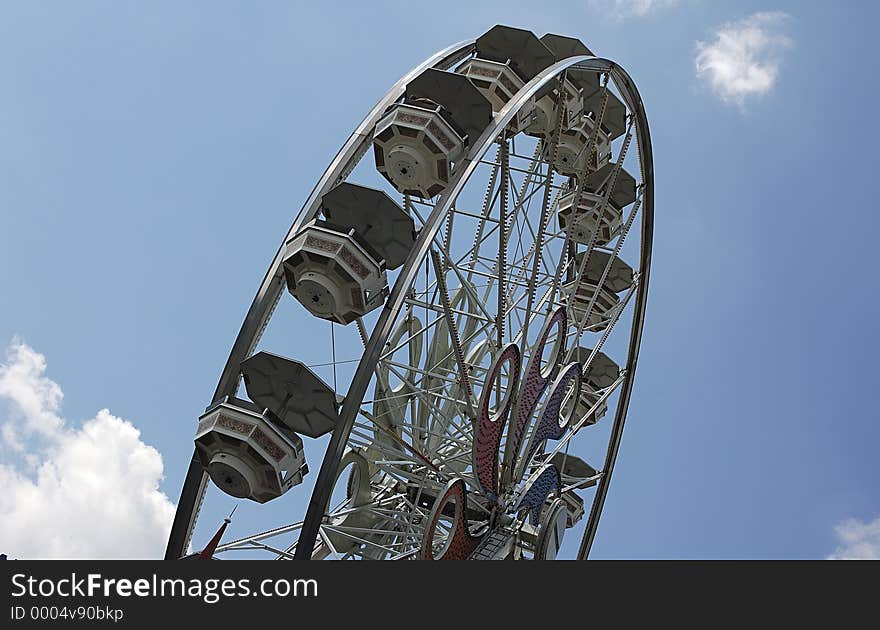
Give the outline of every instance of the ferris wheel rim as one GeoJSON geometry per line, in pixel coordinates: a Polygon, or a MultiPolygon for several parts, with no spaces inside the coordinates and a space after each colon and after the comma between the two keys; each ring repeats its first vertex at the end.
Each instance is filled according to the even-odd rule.
{"type": "Polygon", "coordinates": [[[578,551],[577,560],[587,559],[592,548],[618,454],[631,397],[643,332],[649,285],[652,255],[654,220],[654,188],[653,151],[647,117],[641,96],[635,84],[627,72],[615,63],[613,68],[610,72],[614,75],[628,106],[634,114],[643,188],[642,221],[642,232],[640,240],[640,285],[636,300],[631,328],[626,367],[627,376],[622,385],[604,463],[585,529],[578,551]]]}

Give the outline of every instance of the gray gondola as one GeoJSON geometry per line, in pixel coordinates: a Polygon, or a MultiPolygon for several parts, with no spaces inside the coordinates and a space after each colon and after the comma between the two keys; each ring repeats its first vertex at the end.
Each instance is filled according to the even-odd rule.
{"type": "Polygon", "coordinates": [[[292,431],[313,438],[317,438],[332,431],[338,420],[338,406],[335,392],[319,377],[303,363],[263,351],[252,356],[241,363],[241,371],[249,398],[260,407],[271,411],[280,423],[292,431]]]}
{"type": "Polygon", "coordinates": [[[330,223],[347,228],[353,228],[385,261],[387,269],[395,269],[401,266],[410,252],[415,241],[415,229],[413,219],[393,200],[383,191],[343,181],[323,196],[321,204],[322,212],[330,223]]]}

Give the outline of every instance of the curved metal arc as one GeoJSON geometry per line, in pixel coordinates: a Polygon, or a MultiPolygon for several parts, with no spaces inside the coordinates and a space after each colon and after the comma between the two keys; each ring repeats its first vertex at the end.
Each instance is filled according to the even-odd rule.
{"type": "Polygon", "coordinates": [[[578,559],[586,559],[590,552],[603,508],[620,445],[631,395],[642,335],[647,300],[652,252],[654,211],[654,187],[653,154],[648,123],[642,99],[631,77],[619,65],[611,64],[610,72],[635,118],[635,124],[643,186],[642,223],[640,262],[640,285],[635,302],[626,369],[628,376],[622,385],[601,478],[597,486],[589,517],[578,552],[578,559]]]}
{"type": "MultiPolygon", "coordinates": [[[[407,84],[428,68],[453,64],[473,49],[475,39],[469,39],[443,49],[402,76],[373,108],[347,140],[316,184],[281,243],[252,302],[233,345],[212,399],[212,403],[235,393],[238,387],[239,364],[251,353],[283,291],[283,278],[280,273],[286,242],[308,221],[316,215],[323,195],[341,178],[352,159],[357,156],[364,143],[369,141],[372,130],[387,108],[403,94],[407,84]]],[[[165,559],[176,559],[182,555],[188,542],[205,488],[206,477],[194,451],[184,482],[165,554],[165,559]]]]}
{"type": "Polygon", "coordinates": [[[346,446],[346,441],[372,374],[373,368],[393,326],[394,316],[403,305],[405,297],[450,207],[490,146],[511,121],[517,111],[549,81],[568,67],[581,63],[587,69],[600,72],[611,70],[617,66],[609,60],[587,56],[577,56],[560,61],[541,72],[522,88],[498,113],[493,122],[474,144],[462,164],[453,184],[441,196],[421,232],[401,271],[367,344],[340,412],[340,418],[332,434],[309,505],[297,547],[296,558],[308,560],[317,538],[320,524],[329,501],[334,476],[346,446]]]}

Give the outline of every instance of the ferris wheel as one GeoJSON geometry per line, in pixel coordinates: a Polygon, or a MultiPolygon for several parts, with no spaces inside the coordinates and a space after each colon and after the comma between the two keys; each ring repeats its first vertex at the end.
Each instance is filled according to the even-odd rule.
{"type": "Polygon", "coordinates": [[[248,311],[209,406],[199,419],[194,448],[165,557],[186,557],[203,503],[217,497],[250,507],[249,530],[212,545],[212,557],[260,556],[275,559],[554,559],[565,539],[571,556],[586,559],[593,543],[617,457],[634,380],[646,306],[653,228],[653,167],[649,131],[641,98],[627,72],[573,38],[497,25],[479,37],[442,50],[403,76],[365,117],[324,172],[286,234],[248,311]],[[299,340],[283,355],[269,345],[269,331],[285,312],[297,328],[279,333],[299,340]],[[299,355],[304,347],[319,348],[323,361],[299,355]]]}

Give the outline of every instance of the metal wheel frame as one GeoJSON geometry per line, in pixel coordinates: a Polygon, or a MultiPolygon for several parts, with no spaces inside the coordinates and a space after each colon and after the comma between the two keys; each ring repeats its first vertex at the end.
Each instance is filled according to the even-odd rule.
{"type": "MultiPolygon", "coordinates": [[[[578,553],[578,559],[586,559],[593,543],[619,448],[631,394],[642,333],[647,297],[653,233],[653,160],[648,125],[640,95],[628,74],[614,62],[600,57],[576,56],[559,61],[534,77],[499,112],[455,169],[453,180],[437,201],[403,267],[371,333],[345,398],[317,477],[295,551],[295,559],[310,559],[331,494],[346,444],[382,349],[390,335],[398,313],[424,259],[451,206],[486,152],[524,104],[564,70],[574,67],[606,74],[613,80],[632,115],[639,154],[642,184],[642,227],[640,243],[639,285],[635,299],[626,366],[604,464],[578,553]]],[[[372,129],[388,107],[402,95],[407,84],[427,68],[447,69],[472,52],[475,40],[468,40],[442,50],[403,76],[375,106],[346,142],[316,185],[281,244],[249,309],[217,385],[212,403],[235,393],[239,385],[239,365],[254,349],[285,288],[281,266],[286,241],[318,213],[322,195],[344,178],[371,144],[372,129]]],[[[166,559],[180,558],[188,544],[203,496],[208,478],[194,454],[190,463],[166,550],[166,559]]]]}

